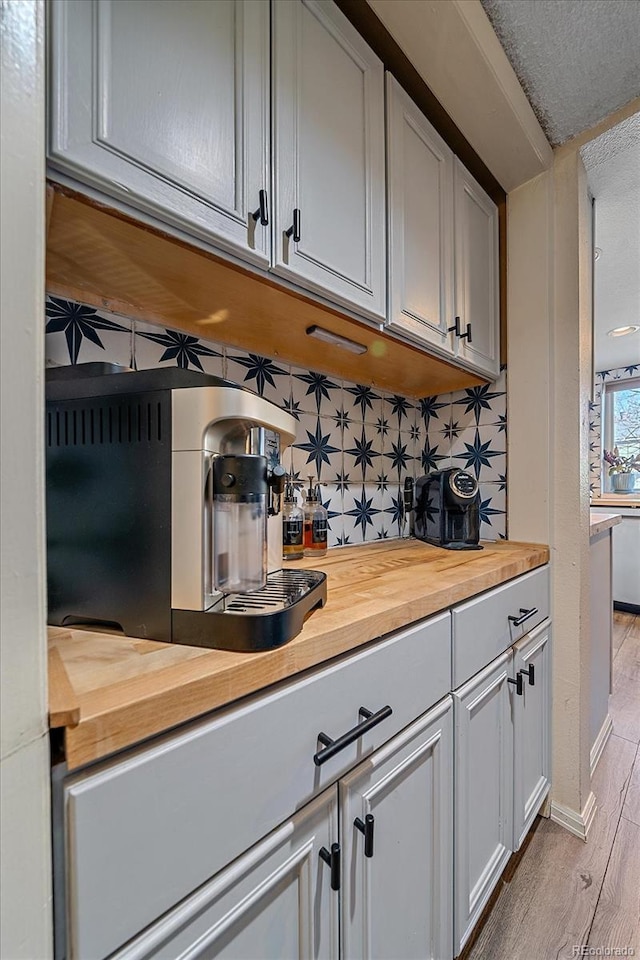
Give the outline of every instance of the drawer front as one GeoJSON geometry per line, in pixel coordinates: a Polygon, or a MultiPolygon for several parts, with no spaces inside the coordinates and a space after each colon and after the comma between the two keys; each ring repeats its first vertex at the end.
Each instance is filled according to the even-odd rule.
{"type": "Polygon", "coordinates": [[[126,758],[110,762],[94,773],[70,779],[65,789],[68,863],[67,868],[71,958],[105,957],[213,875],[444,696],[450,689],[450,615],[446,613],[395,635],[341,661],[217,714],[126,758]],[[389,704],[392,714],[320,767],[314,761],[320,731],[335,739],[360,722],[359,707],[375,712],[389,704]]]}
{"type": "Polygon", "coordinates": [[[545,566],[520,577],[498,588],[453,609],[452,614],[452,668],[454,689],[465,682],[528,632],[549,616],[549,567],[545,566]],[[514,624],[508,617],[522,617],[521,611],[537,609],[536,613],[526,618],[521,625],[514,624]]]}

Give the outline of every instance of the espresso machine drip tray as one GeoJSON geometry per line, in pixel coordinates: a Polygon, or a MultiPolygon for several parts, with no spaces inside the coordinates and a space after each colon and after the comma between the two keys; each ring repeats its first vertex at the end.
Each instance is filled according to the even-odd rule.
{"type": "Polygon", "coordinates": [[[172,610],[173,642],[196,646],[244,652],[265,651],[279,647],[295,637],[301,630],[306,616],[317,606],[325,606],[327,591],[325,573],[311,570],[284,569],[268,574],[266,586],[254,592],[227,595],[207,611],[172,610]]]}

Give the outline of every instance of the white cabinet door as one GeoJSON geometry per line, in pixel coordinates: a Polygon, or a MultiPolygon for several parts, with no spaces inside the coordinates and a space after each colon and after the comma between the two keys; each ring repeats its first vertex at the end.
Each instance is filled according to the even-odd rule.
{"type": "Polygon", "coordinates": [[[550,789],[551,750],[550,730],[551,726],[551,628],[548,620],[514,645],[514,677],[522,670],[522,693],[514,697],[514,815],[513,850],[518,850],[550,789]]]}
{"type": "Polygon", "coordinates": [[[351,960],[367,960],[374,957],[383,960],[436,960],[449,960],[452,954],[452,702],[450,696],[380,749],[340,782],[340,811],[343,846],[342,883],[342,956],[351,960]]]}
{"type": "Polygon", "coordinates": [[[422,113],[391,75],[387,73],[387,185],[389,240],[389,299],[388,326],[417,340],[435,347],[446,355],[455,353],[453,333],[447,331],[453,324],[453,154],[422,113]]]}
{"type": "Polygon", "coordinates": [[[454,746],[455,790],[454,813],[454,955],[458,956],[511,855],[513,795],[513,730],[511,717],[510,686],[512,655],[509,650],[454,693],[455,742],[454,746]]]}
{"type": "Polygon", "coordinates": [[[331,871],[320,857],[321,848],[331,851],[338,834],[336,789],[332,788],[310,804],[211,880],[116,955],[112,960],[214,960],[338,960],[339,893],[331,888],[331,871]]]}
{"type": "Polygon", "coordinates": [[[273,266],[276,273],[376,320],[385,317],[385,293],[384,73],[381,62],[334,4],[324,0],[275,0],[273,7],[273,137],[276,202],[274,223],[273,266]]]}
{"type": "Polygon", "coordinates": [[[500,355],[499,316],[498,208],[462,164],[456,159],[454,189],[455,223],[455,311],[461,336],[456,337],[458,357],[482,373],[494,379],[498,376],[500,355]]]}
{"type": "Polygon", "coordinates": [[[209,239],[255,263],[268,265],[270,257],[270,227],[251,216],[258,209],[260,190],[269,191],[269,5],[259,0],[56,0],[52,5],[52,76],[50,158],[52,165],[116,198],[205,239],[209,239]]]}

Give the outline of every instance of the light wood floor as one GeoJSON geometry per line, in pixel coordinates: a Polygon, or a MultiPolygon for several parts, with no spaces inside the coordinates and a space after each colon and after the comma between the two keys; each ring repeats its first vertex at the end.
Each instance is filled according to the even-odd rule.
{"type": "Polygon", "coordinates": [[[539,817],[523,851],[514,858],[502,879],[498,893],[479,933],[463,953],[464,960],[566,960],[579,955],[579,947],[591,948],[591,956],[640,956],[640,616],[614,613],[614,687],[609,706],[614,730],[595,772],[593,786],[599,807],[586,844],[550,820],[539,817]]]}

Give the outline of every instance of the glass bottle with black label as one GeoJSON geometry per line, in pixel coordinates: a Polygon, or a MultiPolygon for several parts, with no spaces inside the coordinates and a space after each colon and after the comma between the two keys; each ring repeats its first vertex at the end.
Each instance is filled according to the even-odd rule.
{"type": "Polygon", "coordinates": [[[289,480],[285,487],[283,510],[283,559],[288,560],[301,559],[304,555],[303,535],[304,531],[304,512],[297,502],[294,485],[289,480]]]}
{"type": "Polygon", "coordinates": [[[323,506],[321,502],[319,484],[314,486],[313,482],[314,478],[310,476],[304,508],[304,557],[316,557],[325,556],[327,549],[327,540],[328,518],[327,510],[323,506]]]}

